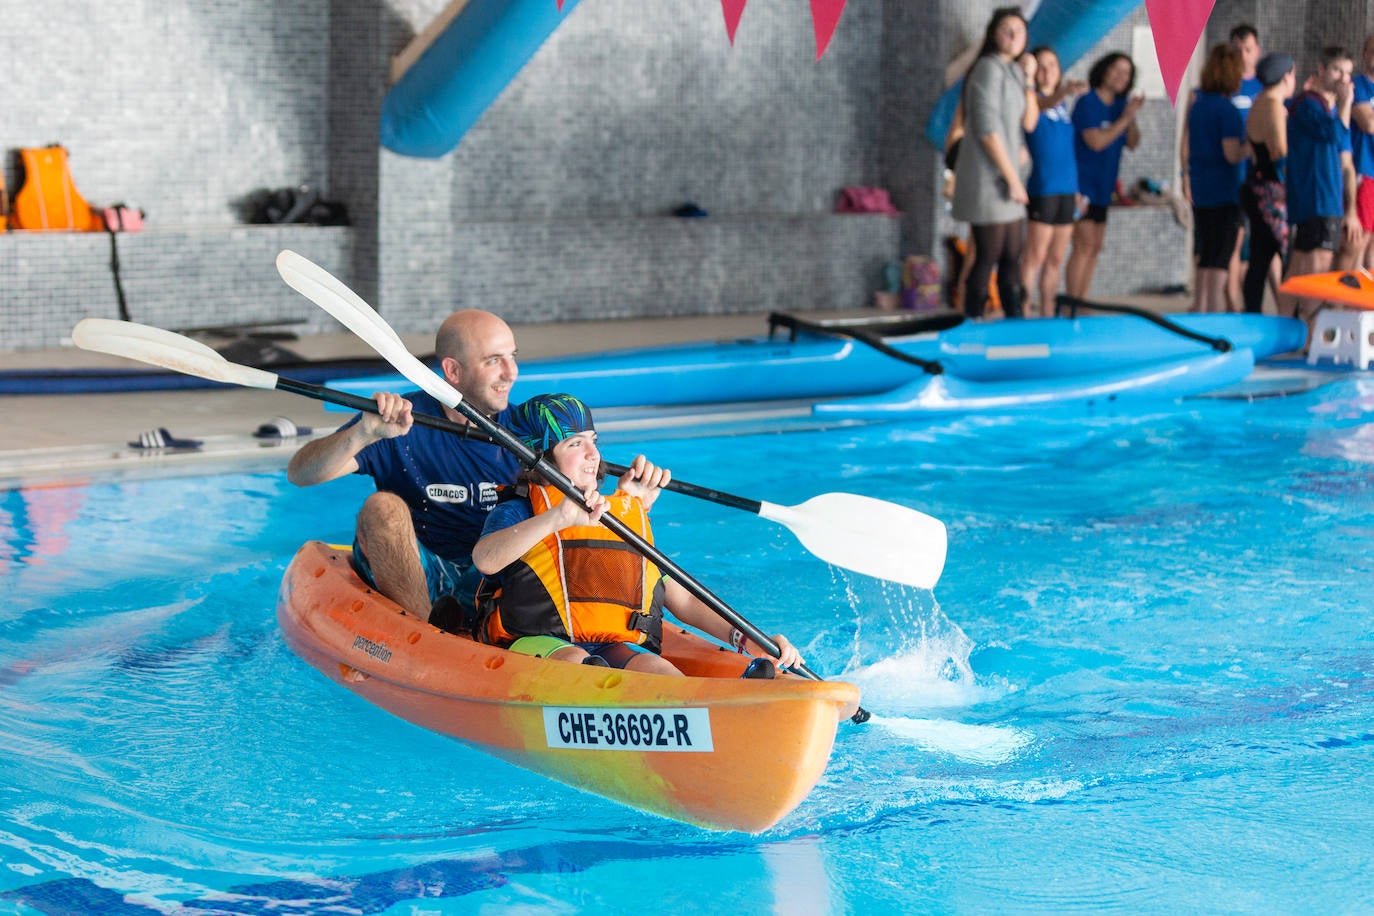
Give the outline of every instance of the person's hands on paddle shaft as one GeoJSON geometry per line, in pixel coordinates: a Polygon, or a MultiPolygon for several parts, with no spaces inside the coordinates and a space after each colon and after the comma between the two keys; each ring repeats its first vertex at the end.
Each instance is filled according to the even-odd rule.
{"type": "Polygon", "coordinates": [[[394,392],[379,392],[374,395],[377,409],[363,411],[357,422],[347,424],[325,437],[306,443],[291,457],[287,470],[288,479],[296,486],[313,486],[353,473],[359,469],[357,455],[373,443],[406,435],[410,432],[415,423],[411,402],[394,392]]]}
{"type": "MultiPolygon", "coordinates": [[[[778,661],[781,667],[786,668],[801,665],[804,661],[802,656],[786,637],[780,634],[774,634],[773,639],[778,644],[779,652],[778,661]]],[[[764,657],[768,656],[766,652],[760,650],[758,654],[764,657]]]]}
{"type": "Polygon", "coordinates": [[[568,527],[593,525],[598,523],[608,506],[607,498],[594,487],[590,487],[581,494],[582,501],[587,506],[586,510],[574,500],[564,499],[551,512],[554,530],[560,531],[568,527]]]}
{"type": "MultiPolygon", "coordinates": [[[[654,464],[641,454],[636,456],[631,464],[618,479],[618,487],[628,494],[639,498],[647,513],[662,490],[671,482],[671,470],[654,464]]],[[[715,614],[672,579],[665,582],[668,594],[668,605],[679,618],[683,618],[709,633],[715,622],[715,614]],[[699,606],[701,614],[700,620],[692,621],[690,616],[699,606]]],[[[782,634],[774,634],[772,638],[779,648],[777,663],[782,669],[802,665],[804,660],[798,649],[782,634]]],[[[731,629],[730,640],[738,649],[760,657],[769,657],[771,653],[738,630],[731,629]]]]}
{"type": "Polygon", "coordinates": [[[377,440],[402,436],[409,432],[414,423],[411,402],[395,393],[382,391],[374,395],[378,408],[376,413],[364,413],[359,423],[363,433],[377,440]]]}
{"type": "Polygon", "coordinates": [[[641,454],[636,456],[630,466],[618,479],[618,487],[629,495],[638,497],[643,504],[645,511],[649,511],[663,489],[667,487],[671,481],[671,470],[655,465],[641,454]]]}

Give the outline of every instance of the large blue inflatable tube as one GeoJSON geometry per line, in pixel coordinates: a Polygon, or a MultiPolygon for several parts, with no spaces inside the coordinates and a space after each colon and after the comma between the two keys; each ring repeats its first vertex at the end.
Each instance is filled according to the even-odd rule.
{"type": "Polygon", "coordinates": [[[579,0],[566,0],[560,13],[554,0],[471,0],[393,87],[383,100],[379,135],[383,146],[397,154],[435,159],[450,152],[576,5],[579,0]]]}

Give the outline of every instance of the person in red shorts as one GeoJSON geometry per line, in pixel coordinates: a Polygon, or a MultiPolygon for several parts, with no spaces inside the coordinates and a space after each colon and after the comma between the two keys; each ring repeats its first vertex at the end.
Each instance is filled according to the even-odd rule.
{"type": "Polygon", "coordinates": [[[1365,39],[1361,52],[1360,71],[1353,76],[1353,100],[1350,125],[1353,161],[1358,177],[1356,208],[1362,231],[1360,238],[1352,245],[1343,246],[1340,265],[1344,269],[1374,266],[1374,34],[1365,39]]]}

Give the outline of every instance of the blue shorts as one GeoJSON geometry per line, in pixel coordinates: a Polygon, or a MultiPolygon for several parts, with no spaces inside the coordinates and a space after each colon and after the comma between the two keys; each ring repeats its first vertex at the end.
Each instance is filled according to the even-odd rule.
{"type": "Polygon", "coordinates": [[[621,642],[599,643],[590,643],[582,642],[576,644],[590,655],[603,657],[609,654],[617,654],[616,647],[623,647],[632,654],[655,654],[648,648],[638,644],[621,642]]]}
{"type": "MultiPolygon", "coordinates": [[[[444,595],[452,595],[464,606],[474,605],[476,591],[482,579],[482,575],[470,562],[462,563],[442,558],[428,549],[424,544],[417,541],[416,544],[426,579],[431,605],[444,595]]],[[[378,589],[370,566],[360,544],[355,538],[353,545],[353,567],[363,581],[373,588],[378,589]]]]}

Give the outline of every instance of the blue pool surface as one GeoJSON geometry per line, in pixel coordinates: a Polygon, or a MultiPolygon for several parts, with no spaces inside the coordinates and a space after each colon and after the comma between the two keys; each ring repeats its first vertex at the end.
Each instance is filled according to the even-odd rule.
{"type": "Polygon", "coordinates": [[[807,553],[783,527],[671,493],[654,510],[659,546],[762,629],[789,634],[815,670],[860,684],[872,723],[842,723],[828,773],[796,811],[763,836],[708,832],[633,810],[525,772],[389,716],[327,680],[283,646],[273,608],[283,567],[303,539],[348,540],[365,478],[299,491],[272,467],[198,477],[109,479],[0,493],[0,913],[209,913],[732,912],[1367,912],[1374,855],[1374,559],[1374,380],[1355,375],[1298,396],[1260,400],[1193,400],[1139,414],[1065,413],[736,436],[602,439],[612,461],[644,451],[688,481],[788,505],[832,489],[867,493],[927,511],[949,525],[949,562],[933,595],[831,569],[807,553]]]}

